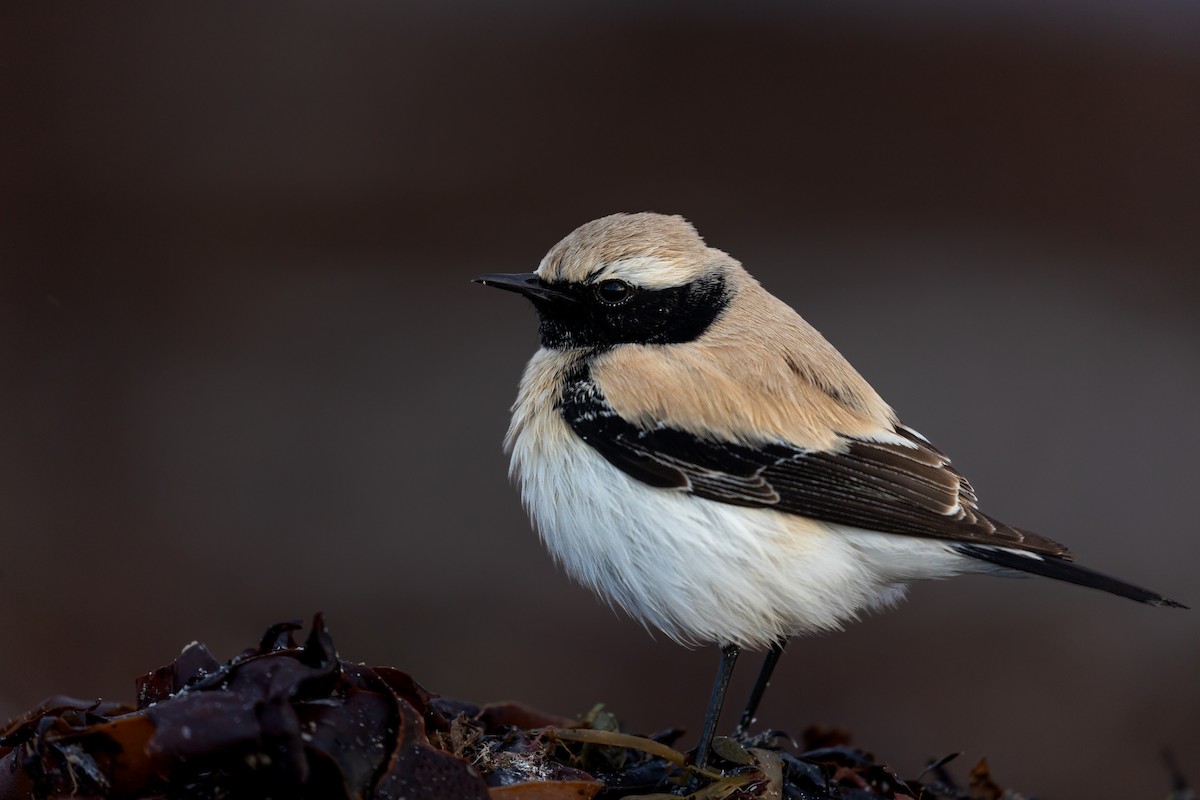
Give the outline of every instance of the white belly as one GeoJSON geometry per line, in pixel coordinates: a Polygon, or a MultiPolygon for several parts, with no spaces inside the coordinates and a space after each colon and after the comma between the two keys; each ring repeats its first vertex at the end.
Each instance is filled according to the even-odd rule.
{"type": "Polygon", "coordinates": [[[957,554],[940,542],[836,526],[771,510],[733,506],[642,484],[614,467],[578,437],[555,410],[543,406],[510,431],[513,476],[520,485],[523,501],[544,543],[571,576],[645,623],[684,643],[730,643],[761,648],[782,637],[838,628],[865,610],[891,605],[903,597],[905,582],[920,578],[945,577],[973,569],[972,560],[957,554]]]}

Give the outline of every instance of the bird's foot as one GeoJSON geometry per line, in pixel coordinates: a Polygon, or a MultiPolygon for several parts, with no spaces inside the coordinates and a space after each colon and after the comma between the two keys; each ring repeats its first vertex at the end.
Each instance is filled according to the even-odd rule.
{"type": "Polygon", "coordinates": [[[766,729],[753,733],[746,729],[739,726],[728,738],[746,748],[759,748],[777,750],[789,745],[793,747],[798,745],[795,739],[787,732],[775,729],[766,729]]]}

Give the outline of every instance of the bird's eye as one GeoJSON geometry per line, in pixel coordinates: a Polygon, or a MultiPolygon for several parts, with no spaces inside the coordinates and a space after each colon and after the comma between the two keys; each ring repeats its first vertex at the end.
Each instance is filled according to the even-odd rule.
{"type": "Polygon", "coordinates": [[[625,281],[617,279],[609,279],[600,282],[595,287],[596,297],[603,303],[610,305],[620,305],[629,299],[633,293],[633,287],[625,281]]]}

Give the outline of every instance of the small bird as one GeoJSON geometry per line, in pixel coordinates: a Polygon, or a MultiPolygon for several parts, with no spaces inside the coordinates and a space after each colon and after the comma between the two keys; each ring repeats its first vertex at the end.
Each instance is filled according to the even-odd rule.
{"type": "Polygon", "coordinates": [[[704,767],[735,661],[742,647],[768,651],[736,733],[745,733],[788,638],[838,629],[864,612],[895,606],[911,581],[975,573],[1032,573],[1102,590],[1147,604],[1184,607],[1171,599],[1071,563],[1070,551],[1056,541],[999,521],[979,511],[974,489],[937,447],[907,426],[833,346],[791,308],[768,292],[732,256],[708,246],[683,217],[641,213],[611,215],[582,225],[552,248],[533,273],[484,275],[474,281],[527,296],[540,316],[541,347],[525,369],[504,446],[526,508],[543,542],[571,576],[638,620],[683,644],[717,643],[723,652],[695,758],[704,767]]]}

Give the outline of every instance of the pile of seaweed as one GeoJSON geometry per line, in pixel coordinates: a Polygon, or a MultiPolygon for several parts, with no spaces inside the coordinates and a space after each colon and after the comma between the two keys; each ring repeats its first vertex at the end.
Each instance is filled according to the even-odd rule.
{"type": "Polygon", "coordinates": [[[965,787],[956,785],[945,768],[950,756],[930,765],[921,776],[906,781],[835,731],[807,730],[798,746],[785,734],[770,731],[745,740],[717,739],[708,768],[696,770],[690,755],[674,749],[680,729],[642,737],[620,731],[613,715],[597,707],[582,721],[554,716],[512,702],[479,706],[430,693],[399,669],[359,665],[340,659],[318,614],[303,645],[295,641],[298,622],[272,626],[257,645],[222,664],[200,643],[189,645],[174,662],[137,680],[137,707],[57,697],[0,728],[0,798],[168,798],[180,800],[294,798],[485,800],[540,800],[690,797],[696,800],[921,798],[925,800],[990,800],[1020,797],[994,784],[983,761],[970,771],[965,787]]]}

